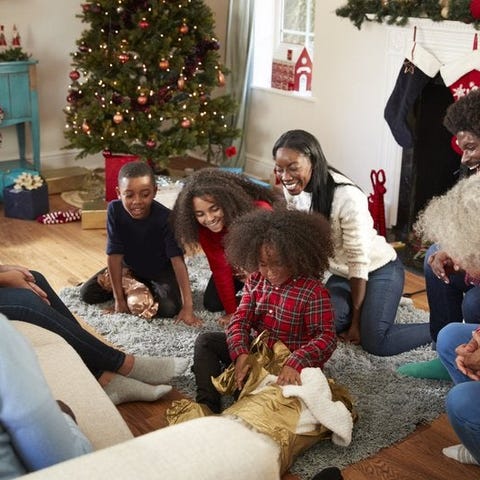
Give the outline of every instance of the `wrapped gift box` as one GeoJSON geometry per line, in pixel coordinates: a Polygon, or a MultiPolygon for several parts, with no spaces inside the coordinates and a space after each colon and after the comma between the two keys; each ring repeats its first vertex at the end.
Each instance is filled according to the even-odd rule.
{"type": "Polygon", "coordinates": [[[106,228],[107,212],[107,208],[108,202],[101,200],[86,202],[83,204],[81,216],[81,223],[82,229],[102,229],[106,228]]]}
{"type": "Polygon", "coordinates": [[[44,178],[48,185],[49,194],[55,194],[75,190],[81,190],[85,179],[90,170],[84,167],[75,166],[73,167],[69,167],[54,169],[42,170],[42,177],[44,178]]]}
{"type": "Polygon", "coordinates": [[[15,183],[15,181],[20,175],[24,173],[28,173],[34,176],[41,174],[36,170],[24,168],[9,168],[11,169],[1,170],[0,173],[0,201],[2,200],[3,192],[6,187],[11,185],[15,183]]]}
{"type": "Polygon", "coordinates": [[[39,216],[49,212],[48,186],[45,182],[41,187],[31,190],[17,190],[13,189],[13,185],[3,188],[4,211],[6,217],[31,220],[35,219],[39,216]]]}

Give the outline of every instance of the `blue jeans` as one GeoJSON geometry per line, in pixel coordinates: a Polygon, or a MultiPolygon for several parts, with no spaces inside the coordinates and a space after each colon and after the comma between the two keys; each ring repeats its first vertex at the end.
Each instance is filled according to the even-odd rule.
{"type": "Polygon", "coordinates": [[[426,253],[424,263],[424,270],[427,295],[430,313],[430,331],[433,342],[437,340],[437,336],[440,330],[446,325],[453,322],[462,322],[464,319],[466,323],[480,323],[480,288],[465,284],[465,275],[463,272],[450,275],[449,278],[450,283],[446,284],[434,274],[428,262],[429,257],[438,250],[438,245],[432,245],[426,253]]]}
{"type": "MultiPolygon", "coordinates": [[[[394,324],[399,303],[403,292],[404,282],[404,267],[399,258],[370,273],[366,288],[366,293],[361,313],[361,346],[369,353],[380,356],[388,356],[398,354],[412,349],[430,342],[429,324],[425,323],[413,324],[394,324]]],[[[327,281],[326,286],[330,293],[335,313],[335,321],[337,333],[344,331],[350,326],[352,306],[350,284],[348,279],[333,274],[327,281]]]]}
{"type": "Polygon", "coordinates": [[[471,338],[472,332],[479,325],[475,324],[449,323],[439,333],[437,341],[437,352],[442,362],[447,369],[455,384],[447,395],[446,404],[447,413],[451,424],[455,432],[461,441],[480,464],[480,401],[480,382],[471,380],[457,369],[455,363],[455,350],[458,345],[468,342],[471,338]]]}
{"type": "Polygon", "coordinates": [[[111,347],[100,340],[82,327],[51,287],[45,278],[40,273],[32,271],[38,286],[47,293],[50,306],[31,290],[22,288],[0,287],[0,312],[12,320],[19,320],[39,326],[56,333],[67,341],[79,355],[89,369],[97,378],[105,371],[117,372],[125,360],[125,354],[119,350],[111,347]]]}

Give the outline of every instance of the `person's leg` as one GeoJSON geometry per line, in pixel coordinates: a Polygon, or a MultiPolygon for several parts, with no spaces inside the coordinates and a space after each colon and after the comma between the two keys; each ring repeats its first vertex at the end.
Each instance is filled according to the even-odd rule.
{"type": "Polygon", "coordinates": [[[331,275],[326,283],[326,287],[330,293],[331,301],[335,315],[335,325],[337,334],[341,333],[349,328],[351,321],[351,291],[348,279],[335,275],[331,275]]]}
{"type": "Polygon", "coordinates": [[[211,275],[205,290],[204,295],[203,302],[205,309],[211,312],[219,312],[224,310],[224,308],[217,291],[213,277],[211,275]]]}
{"type": "Polygon", "coordinates": [[[105,290],[98,282],[97,279],[98,275],[105,273],[106,267],[98,272],[80,286],[80,299],[84,302],[88,304],[94,304],[103,303],[109,301],[113,299],[113,295],[112,291],[105,290]]]}
{"type": "Polygon", "coordinates": [[[454,386],[448,394],[446,401],[446,408],[449,420],[462,445],[451,447],[443,450],[444,454],[463,463],[469,463],[480,464],[480,403],[477,401],[480,395],[480,382],[472,381],[468,381],[454,386]],[[462,450],[462,446],[466,447],[466,451],[462,450]]]}
{"type": "Polygon", "coordinates": [[[427,297],[430,311],[430,331],[432,340],[436,342],[438,333],[445,325],[454,322],[462,322],[463,318],[462,305],[465,293],[473,287],[465,284],[465,277],[464,273],[450,275],[449,279],[450,283],[446,284],[435,275],[428,263],[429,257],[438,250],[438,245],[432,245],[428,250],[425,256],[424,265],[424,271],[427,297]]]}
{"type": "Polygon", "coordinates": [[[396,355],[431,342],[428,323],[395,324],[395,321],[399,303],[403,292],[404,282],[404,267],[399,258],[370,273],[361,314],[361,344],[366,351],[375,355],[384,356],[396,355]]]}
{"type": "Polygon", "coordinates": [[[220,375],[224,368],[231,362],[228,350],[225,333],[221,332],[207,332],[199,335],[196,340],[194,348],[194,357],[193,372],[195,375],[197,390],[196,401],[207,405],[214,413],[221,413],[221,396],[212,383],[210,378],[220,375]]]}
{"type": "Polygon", "coordinates": [[[464,295],[462,306],[463,319],[465,323],[480,324],[480,286],[472,286],[464,295]]]}
{"type": "Polygon", "coordinates": [[[455,384],[471,381],[469,378],[458,370],[455,363],[456,356],[455,349],[461,344],[468,343],[472,337],[472,332],[478,326],[475,324],[451,323],[447,325],[439,332],[437,340],[437,352],[441,361],[449,373],[455,384]]]}
{"type": "Polygon", "coordinates": [[[0,288],[0,312],[11,319],[18,320],[33,324],[51,331],[65,339],[76,351],[93,374],[97,377],[104,371],[117,371],[123,363],[125,358],[124,353],[106,344],[83,328],[68,309],[53,291],[46,280],[37,272],[33,272],[38,284],[48,295],[51,305],[49,305],[31,290],[19,288],[0,288]]]}
{"type": "Polygon", "coordinates": [[[159,304],[158,310],[156,316],[158,317],[171,318],[178,314],[182,307],[182,301],[181,294],[174,270],[171,264],[169,263],[164,270],[162,270],[154,281],[149,281],[138,277],[137,279],[148,286],[151,290],[155,299],[159,304]]]}

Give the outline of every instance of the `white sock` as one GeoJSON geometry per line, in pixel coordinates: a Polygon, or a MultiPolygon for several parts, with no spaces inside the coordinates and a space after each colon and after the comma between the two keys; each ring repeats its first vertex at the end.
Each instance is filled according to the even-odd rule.
{"type": "Polygon", "coordinates": [[[479,465],[479,464],[466,447],[462,443],[457,445],[451,446],[443,449],[442,451],[444,455],[457,461],[464,464],[468,464],[479,465]]]}
{"type": "Polygon", "coordinates": [[[150,385],[137,380],[120,375],[115,375],[111,381],[103,388],[113,403],[116,405],[127,402],[136,401],[149,401],[149,402],[157,400],[172,390],[172,387],[168,385],[150,385]]]}
{"type": "Polygon", "coordinates": [[[135,356],[133,368],[128,375],[128,377],[147,383],[154,385],[166,383],[170,381],[173,377],[178,376],[184,372],[187,367],[189,360],[181,357],[159,357],[135,356]]]}

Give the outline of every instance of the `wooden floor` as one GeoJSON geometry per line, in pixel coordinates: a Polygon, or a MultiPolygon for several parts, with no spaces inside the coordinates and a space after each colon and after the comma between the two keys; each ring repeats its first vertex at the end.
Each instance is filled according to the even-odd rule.
{"type": "MultiPolygon", "coordinates": [[[[0,204],[0,264],[19,264],[43,272],[57,291],[63,287],[77,285],[105,265],[106,259],[104,252],[106,237],[105,230],[82,230],[79,222],[57,225],[43,225],[36,222],[4,218],[2,204],[0,204]]],[[[350,466],[342,471],[345,480],[472,480],[480,478],[480,471],[478,467],[462,465],[443,456],[441,452],[442,448],[459,442],[443,414],[430,425],[420,427],[404,441],[382,451],[369,459],[350,466]]],[[[181,392],[173,391],[165,399],[152,403],[132,403],[119,406],[119,410],[136,436],[165,426],[163,415],[165,410],[173,399],[182,397],[181,392]]],[[[417,292],[424,288],[423,278],[407,273],[405,293],[417,292]]],[[[51,195],[50,200],[50,210],[63,210],[69,207],[61,200],[60,195],[51,195]]],[[[418,308],[428,309],[425,293],[416,293],[412,298],[418,308]]],[[[297,478],[288,475],[283,480],[297,478]]]]}

